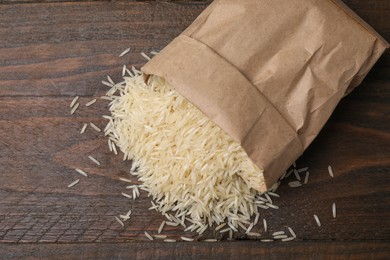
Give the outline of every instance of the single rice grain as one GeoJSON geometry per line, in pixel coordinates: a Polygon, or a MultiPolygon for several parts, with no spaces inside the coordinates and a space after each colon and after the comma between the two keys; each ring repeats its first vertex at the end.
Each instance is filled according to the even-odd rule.
{"type": "Polygon", "coordinates": [[[89,159],[96,164],[100,166],[101,164],[98,160],[91,156],[88,156],[89,159]]]}
{"type": "Polygon", "coordinates": [[[86,173],[82,170],[77,168],[77,169],[74,170],[76,171],[80,174],[86,177],[88,177],[87,173],[86,173]]]}
{"type": "Polygon", "coordinates": [[[313,214],[315,215],[313,215],[316,222],[319,227],[321,227],[321,223],[317,215],[313,214]]]}
{"type": "Polygon", "coordinates": [[[151,241],[153,241],[153,237],[146,231],[144,233],[147,238],[151,241]]]}
{"type": "Polygon", "coordinates": [[[85,104],[86,107],[88,107],[94,104],[97,100],[98,99],[94,99],[85,104]]]}
{"type": "Polygon", "coordinates": [[[329,164],[328,169],[329,176],[330,175],[333,179],[334,175],[334,174],[331,166],[329,164]]]}
{"type": "Polygon", "coordinates": [[[87,128],[88,124],[86,123],[84,123],[83,127],[81,129],[80,134],[84,134],[87,128]]]}
{"type": "Polygon", "coordinates": [[[68,185],[67,187],[70,188],[74,186],[79,183],[80,180],[78,179],[68,185]]]}

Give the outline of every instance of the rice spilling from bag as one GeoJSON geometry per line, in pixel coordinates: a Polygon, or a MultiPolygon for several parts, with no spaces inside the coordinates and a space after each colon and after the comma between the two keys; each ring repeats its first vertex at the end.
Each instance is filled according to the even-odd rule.
{"type": "Polygon", "coordinates": [[[110,139],[124,154],[125,158],[132,160],[137,169],[132,174],[137,176],[156,203],[156,209],[163,214],[172,211],[185,214],[187,220],[191,222],[190,231],[203,232],[206,227],[214,224],[219,225],[226,222],[237,228],[240,223],[248,223],[252,215],[259,213],[255,202],[258,192],[249,186],[250,181],[255,179],[259,182],[264,181],[262,171],[252,162],[239,144],[194,106],[170,87],[166,81],[157,77],[151,77],[148,84],[144,83],[143,76],[139,74],[133,77],[124,77],[125,81],[117,84],[108,91],[107,96],[111,97],[110,107],[111,117],[104,117],[110,119],[104,132],[110,139]]]}

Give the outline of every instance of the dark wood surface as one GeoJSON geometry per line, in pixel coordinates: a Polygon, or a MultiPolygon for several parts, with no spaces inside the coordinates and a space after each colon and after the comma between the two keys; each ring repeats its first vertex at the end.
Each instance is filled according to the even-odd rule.
{"type": "MultiPolygon", "coordinates": [[[[104,121],[100,116],[108,111],[101,100],[88,109],[83,105],[92,98],[102,95],[107,88],[99,84],[108,74],[119,81],[123,64],[140,66],[145,62],[139,53],[161,49],[190,24],[193,19],[207,6],[208,1],[96,2],[26,1],[11,0],[0,3],[0,250],[2,258],[56,258],[60,255],[66,258],[153,258],[224,258],[235,259],[239,257],[290,258],[359,258],[363,259],[384,258],[390,255],[390,59],[389,52],[383,56],[359,88],[343,100],[317,139],[298,161],[298,166],[310,166],[310,180],[307,185],[294,189],[287,187],[288,180],[283,182],[278,192],[282,197],[275,200],[281,210],[268,210],[260,214],[268,220],[269,232],[264,234],[262,224],[253,229],[262,233],[264,238],[288,225],[296,231],[298,240],[288,243],[263,243],[248,239],[242,232],[236,236],[237,240],[210,244],[199,242],[193,244],[148,242],[142,231],[155,234],[163,218],[159,213],[148,211],[150,200],[143,193],[139,199],[132,202],[120,195],[126,185],[117,178],[126,176],[131,163],[109,153],[104,136],[90,129],[83,135],[78,134],[83,122],[92,122],[104,128],[104,121]],[[133,211],[132,219],[122,227],[112,217],[126,212],[130,207],[133,211]],[[69,104],[75,95],[79,95],[82,105],[73,117],[69,113],[69,104]],[[74,172],[74,168],[83,168],[91,175],[86,179],[74,172]],[[331,218],[331,204],[337,202],[338,214],[337,219],[331,218]],[[102,167],[95,167],[88,158],[91,154],[102,162],[102,167]],[[336,177],[331,179],[327,172],[327,165],[332,165],[336,177]],[[318,214],[323,226],[317,228],[312,214],[318,214]],[[121,58],[117,56],[128,47],[132,48],[131,53],[121,58]],[[79,177],[81,183],[70,189],[66,186],[79,177]]],[[[346,3],[388,40],[390,39],[390,0],[347,0],[346,3]]],[[[178,227],[167,227],[163,233],[176,239],[185,233],[178,227]]],[[[213,237],[226,239],[213,231],[199,237],[190,233],[185,234],[200,240],[213,237]]]]}

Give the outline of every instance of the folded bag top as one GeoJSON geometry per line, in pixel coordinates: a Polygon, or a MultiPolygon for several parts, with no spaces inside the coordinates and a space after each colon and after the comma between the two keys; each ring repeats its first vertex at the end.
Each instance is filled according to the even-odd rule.
{"type": "Polygon", "coordinates": [[[262,178],[246,180],[252,188],[263,191],[271,187],[283,173],[303,152],[318,134],[343,96],[359,85],[389,44],[346,6],[342,2],[331,0],[260,0],[216,0],[207,8],[200,15],[188,28],[141,69],[147,75],[155,75],[165,78],[175,90],[191,102],[232,137],[235,141],[239,142],[253,162],[264,171],[262,178]]]}

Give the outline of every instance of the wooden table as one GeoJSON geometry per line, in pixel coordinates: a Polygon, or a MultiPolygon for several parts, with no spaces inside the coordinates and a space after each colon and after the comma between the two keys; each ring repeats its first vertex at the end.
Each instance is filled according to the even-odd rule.
{"type": "MultiPolygon", "coordinates": [[[[138,2],[128,1],[76,2],[25,0],[4,0],[0,5],[0,255],[7,259],[27,258],[31,259],[52,258],[70,259],[83,258],[152,258],[167,259],[178,258],[209,259],[214,258],[233,259],[259,257],[274,259],[295,258],[352,258],[369,259],[390,257],[390,67],[390,53],[383,56],[360,87],[342,101],[329,122],[316,140],[299,160],[298,166],[310,166],[310,179],[308,185],[293,189],[283,182],[278,192],[282,197],[276,200],[281,210],[262,211],[262,217],[267,218],[269,232],[277,231],[288,225],[299,235],[295,242],[284,243],[280,242],[266,243],[248,239],[243,233],[237,234],[236,241],[180,243],[149,242],[144,235],[144,229],[154,235],[164,217],[147,209],[151,201],[143,194],[139,200],[130,201],[121,195],[125,184],[117,179],[127,176],[130,163],[110,154],[103,135],[89,129],[85,135],[78,134],[83,122],[92,122],[103,128],[105,122],[100,116],[108,112],[104,102],[99,101],[88,109],[82,105],[73,117],[69,113],[69,104],[76,94],[83,104],[107,90],[100,82],[109,74],[119,81],[123,64],[140,66],[145,62],[139,53],[161,49],[190,24],[193,19],[207,6],[208,1],[160,1],[138,2]],[[125,213],[129,208],[133,209],[132,219],[122,228],[113,217],[125,213]],[[88,159],[88,154],[94,154],[103,164],[96,168],[88,159]],[[73,169],[82,167],[91,174],[87,179],[79,175],[73,169]],[[337,219],[331,217],[331,206],[334,201],[337,205],[337,219]],[[131,53],[119,59],[118,54],[128,47],[132,48],[131,53]],[[336,177],[331,178],[327,172],[327,165],[332,165],[336,177]],[[66,186],[78,177],[81,183],[70,189],[66,186]],[[322,227],[317,227],[312,214],[317,214],[322,222],[322,227]]],[[[390,0],[345,0],[346,3],[388,40],[390,39],[390,0]]],[[[168,227],[163,232],[175,239],[184,233],[180,227],[168,227]]],[[[200,240],[213,237],[221,238],[217,232],[209,232],[200,237],[190,234],[200,240]]],[[[254,230],[261,232],[263,227],[259,225],[254,230]]]]}

